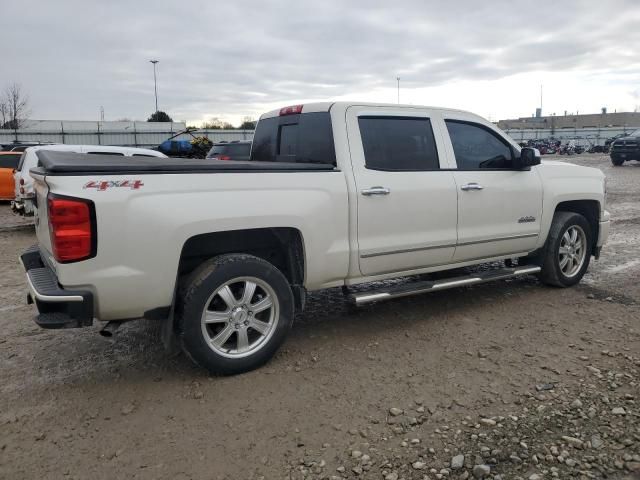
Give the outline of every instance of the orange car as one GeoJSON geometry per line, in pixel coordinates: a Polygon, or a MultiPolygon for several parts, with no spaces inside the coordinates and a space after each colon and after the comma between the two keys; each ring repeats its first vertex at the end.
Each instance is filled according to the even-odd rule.
{"type": "Polygon", "coordinates": [[[0,200],[13,200],[15,197],[15,189],[13,173],[16,168],[17,168],[22,152],[0,152],[0,200]]]}

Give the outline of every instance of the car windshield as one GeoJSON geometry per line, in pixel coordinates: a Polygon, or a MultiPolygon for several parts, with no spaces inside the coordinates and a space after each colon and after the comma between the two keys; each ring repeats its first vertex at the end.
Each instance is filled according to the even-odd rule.
{"type": "Polygon", "coordinates": [[[17,168],[17,170],[22,170],[22,167],[24,163],[25,158],[27,154],[26,151],[25,152],[24,151],[20,157],[19,162],[17,168]]]}
{"type": "Polygon", "coordinates": [[[636,137],[640,137],[640,129],[639,129],[635,131],[630,134],[629,135],[629,136],[636,137]]]}

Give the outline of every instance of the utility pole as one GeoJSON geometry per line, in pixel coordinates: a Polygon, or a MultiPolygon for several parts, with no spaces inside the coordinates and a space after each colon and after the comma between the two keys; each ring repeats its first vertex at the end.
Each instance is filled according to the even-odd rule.
{"type": "Polygon", "coordinates": [[[158,109],[158,103],[157,86],[156,65],[159,61],[160,60],[149,60],[151,61],[149,62],[153,64],[154,78],[154,82],[155,102],[155,111],[157,115],[158,109]]]}
{"type": "MultiPolygon", "coordinates": [[[[542,111],[543,101],[543,86],[541,83],[540,88],[540,109],[542,113],[542,111]]],[[[541,116],[542,114],[541,112],[541,116]]]]}
{"type": "Polygon", "coordinates": [[[400,77],[398,76],[396,77],[397,83],[397,103],[400,104],[400,77]]]}

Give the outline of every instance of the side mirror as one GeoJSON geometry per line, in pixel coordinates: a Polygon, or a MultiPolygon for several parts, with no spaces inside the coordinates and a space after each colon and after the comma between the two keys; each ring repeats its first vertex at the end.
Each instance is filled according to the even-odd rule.
{"type": "Polygon", "coordinates": [[[527,147],[523,147],[520,152],[520,156],[514,159],[513,163],[515,170],[524,170],[528,169],[533,166],[541,164],[540,154],[539,150],[535,148],[527,147]]]}

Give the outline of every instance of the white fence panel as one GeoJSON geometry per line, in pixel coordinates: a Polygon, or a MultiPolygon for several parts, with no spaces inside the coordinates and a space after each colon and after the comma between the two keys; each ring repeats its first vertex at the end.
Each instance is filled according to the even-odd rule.
{"type": "MultiPolygon", "coordinates": [[[[170,122],[165,123],[157,122],[83,122],[49,121],[30,121],[26,127],[15,132],[11,130],[0,130],[0,144],[8,144],[16,140],[49,143],[99,145],[135,146],[142,147],[154,147],[186,128],[184,123],[170,122]]],[[[204,136],[215,142],[223,141],[252,140],[253,136],[253,130],[199,130],[191,132],[197,136],[204,136]]],[[[182,134],[175,138],[186,140],[192,139],[190,134],[182,134]]]]}

